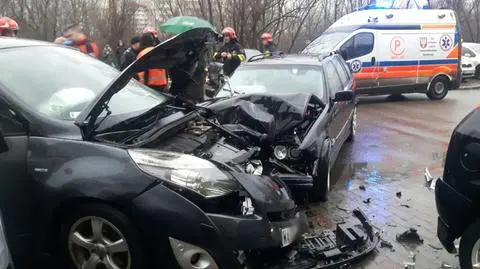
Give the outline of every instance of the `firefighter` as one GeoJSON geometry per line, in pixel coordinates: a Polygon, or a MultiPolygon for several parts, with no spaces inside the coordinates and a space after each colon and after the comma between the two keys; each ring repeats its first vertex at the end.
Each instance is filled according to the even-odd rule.
{"type": "Polygon", "coordinates": [[[236,34],[234,29],[230,27],[226,27],[222,32],[223,40],[223,45],[214,55],[214,60],[222,60],[224,64],[223,65],[223,71],[225,76],[231,76],[234,72],[241,62],[245,61],[245,53],[242,47],[238,41],[236,34]]]}
{"type": "Polygon", "coordinates": [[[153,35],[154,39],[154,46],[158,46],[156,45],[160,44],[160,41],[158,37],[158,31],[156,30],[152,27],[147,27],[143,30],[143,34],[150,33],[153,35]]]}
{"type": "MultiPolygon", "coordinates": [[[[159,69],[153,68],[137,73],[138,79],[140,82],[158,91],[165,91],[167,87],[168,82],[167,77],[167,73],[165,69],[159,69]]],[[[144,55],[153,49],[155,45],[155,37],[153,33],[147,32],[142,35],[140,41],[140,51],[137,56],[137,59],[141,58],[144,55]]]]}
{"type": "Polygon", "coordinates": [[[264,33],[261,35],[262,47],[262,53],[267,54],[265,55],[270,55],[274,54],[278,51],[275,44],[273,43],[273,39],[272,34],[268,33],[264,33]]]}
{"type": "Polygon", "coordinates": [[[12,37],[16,37],[19,29],[19,27],[16,21],[8,17],[1,17],[0,15],[0,36],[12,37]]]}
{"type": "Polygon", "coordinates": [[[73,46],[82,52],[96,58],[100,58],[100,52],[96,42],[90,41],[88,37],[84,32],[82,26],[78,24],[74,24],[67,27],[64,31],[64,35],[63,35],[66,39],[71,40],[73,46]]]}

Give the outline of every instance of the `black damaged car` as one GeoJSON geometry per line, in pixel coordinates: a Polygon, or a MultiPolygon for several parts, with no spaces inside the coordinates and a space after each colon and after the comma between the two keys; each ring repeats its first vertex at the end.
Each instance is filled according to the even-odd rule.
{"type": "Polygon", "coordinates": [[[478,107],[468,115],[458,124],[453,133],[449,145],[444,168],[443,177],[434,182],[427,169],[425,176],[428,182],[435,183],[435,189],[436,205],[439,216],[438,219],[437,234],[439,238],[446,250],[452,253],[456,251],[454,244],[454,240],[461,237],[459,249],[459,255],[461,268],[467,269],[474,268],[480,268],[480,161],[480,110],[478,107]]]}
{"type": "MultiPolygon", "coordinates": [[[[191,78],[198,60],[216,34],[208,29],[195,29],[176,36],[156,47],[121,73],[93,58],[69,48],[46,43],[19,39],[0,39],[0,62],[4,63],[0,75],[0,207],[8,242],[16,268],[27,268],[45,261],[64,263],[60,268],[111,268],[130,269],[157,268],[241,268],[250,252],[287,246],[298,240],[306,228],[304,215],[299,213],[281,176],[265,176],[247,164],[250,157],[257,152],[256,147],[250,147],[243,131],[222,126],[215,111],[207,107],[199,107],[179,98],[155,92],[131,79],[135,73],[147,67],[167,68],[172,79],[171,90],[185,87],[194,82],[191,78]]],[[[313,113],[322,113],[320,100],[314,98],[309,103],[279,106],[292,112],[296,121],[305,115],[296,110],[300,104],[313,113]]]]}
{"type": "Polygon", "coordinates": [[[226,128],[235,133],[249,138],[249,144],[258,146],[257,153],[252,153],[246,172],[279,176],[296,194],[308,192],[308,201],[326,200],[330,185],[330,171],[344,143],[354,139],[357,122],[357,100],[354,94],[356,83],[345,62],[337,53],[324,57],[297,55],[288,55],[263,59],[263,55],[251,58],[248,62],[240,66],[217,94],[209,108],[215,111],[219,122],[226,128]]]}

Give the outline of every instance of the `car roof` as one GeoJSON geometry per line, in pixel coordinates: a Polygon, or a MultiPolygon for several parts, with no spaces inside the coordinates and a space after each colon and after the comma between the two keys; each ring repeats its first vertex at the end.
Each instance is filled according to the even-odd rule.
{"type": "Polygon", "coordinates": [[[259,65],[310,65],[321,66],[323,61],[317,56],[305,55],[286,55],[277,57],[272,57],[256,60],[257,61],[248,62],[244,65],[252,66],[259,65]]]}
{"type": "Polygon", "coordinates": [[[54,45],[53,43],[49,43],[49,42],[35,40],[29,39],[16,38],[8,37],[0,37],[0,49],[6,49],[16,47],[22,47],[39,46],[54,45]]]}

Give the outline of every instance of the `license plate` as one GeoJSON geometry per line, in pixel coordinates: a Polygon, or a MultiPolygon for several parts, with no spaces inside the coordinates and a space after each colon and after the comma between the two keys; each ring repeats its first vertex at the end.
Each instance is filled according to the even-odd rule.
{"type": "Polygon", "coordinates": [[[294,233],[292,228],[290,227],[288,228],[283,228],[281,229],[282,239],[282,247],[284,247],[290,245],[293,241],[294,233]]]}

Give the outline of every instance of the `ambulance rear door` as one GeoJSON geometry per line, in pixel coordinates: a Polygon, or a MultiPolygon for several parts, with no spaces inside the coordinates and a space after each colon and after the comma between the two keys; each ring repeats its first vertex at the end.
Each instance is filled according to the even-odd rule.
{"type": "Polygon", "coordinates": [[[368,29],[360,29],[349,36],[339,47],[340,52],[349,65],[357,84],[357,88],[374,88],[378,86],[377,79],[378,67],[376,57],[376,31],[368,29]]]}

